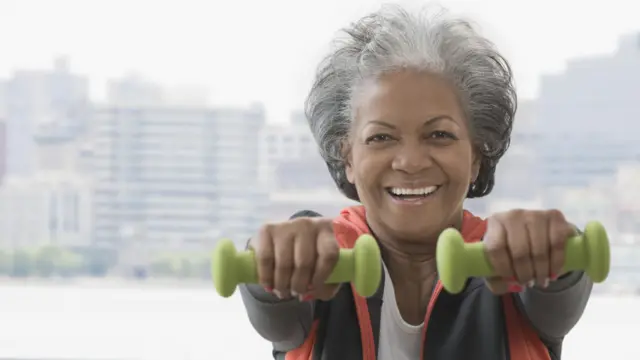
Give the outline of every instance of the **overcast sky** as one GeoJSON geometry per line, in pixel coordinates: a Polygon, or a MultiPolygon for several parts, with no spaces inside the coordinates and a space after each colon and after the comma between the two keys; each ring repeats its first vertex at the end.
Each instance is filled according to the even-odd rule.
{"type": "MultiPolygon", "coordinates": [[[[0,76],[5,77],[16,68],[50,68],[53,56],[69,54],[73,70],[92,77],[92,92],[97,99],[103,98],[106,79],[133,72],[167,85],[200,85],[209,89],[212,103],[234,105],[260,101],[266,104],[270,121],[285,121],[291,109],[300,108],[316,65],[337,30],[385,2],[376,0],[201,0],[0,0],[0,76]]],[[[566,59],[615,51],[619,36],[640,30],[640,2],[625,0],[596,1],[592,0],[444,0],[441,4],[476,21],[482,32],[493,40],[512,63],[521,97],[535,97],[540,74],[562,71],[566,59]]],[[[404,1],[413,5],[418,1],[404,1]]]]}

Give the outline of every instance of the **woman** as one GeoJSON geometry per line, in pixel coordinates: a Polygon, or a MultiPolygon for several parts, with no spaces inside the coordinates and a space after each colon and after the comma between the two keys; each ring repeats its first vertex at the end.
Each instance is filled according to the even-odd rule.
{"type": "Polygon", "coordinates": [[[241,286],[241,293],[251,322],[259,334],[273,343],[275,359],[455,360],[472,359],[559,359],[562,340],[583,314],[593,283],[581,272],[560,274],[565,239],[577,231],[558,211],[512,210],[482,220],[463,210],[464,199],[488,195],[493,188],[496,165],[508,147],[517,100],[509,66],[489,41],[477,34],[467,22],[449,17],[444,12],[411,14],[398,7],[389,7],[363,18],[346,31],[346,36],[320,66],[306,104],[309,124],[337,186],[348,197],[363,205],[346,209],[337,217],[323,217],[308,211],[296,214],[291,220],[264,226],[248,245],[256,250],[260,285],[241,286]],[[491,264],[499,276],[488,279],[471,279],[462,294],[447,294],[438,282],[434,255],[438,234],[451,225],[459,229],[467,241],[484,241],[491,264]],[[323,284],[336,261],[339,247],[351,247],[361,233],[372,233],[381,247],[385,275],[377,294],[367,300],[354,293],[350,286],[323,284]]]}

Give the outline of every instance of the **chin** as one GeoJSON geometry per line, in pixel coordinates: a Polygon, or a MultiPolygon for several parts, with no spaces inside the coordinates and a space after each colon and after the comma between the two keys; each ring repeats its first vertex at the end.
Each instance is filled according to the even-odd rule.
{"type": "Polygon", "coordinates": [[[407,240],[424,241],[426,236],[427,236],[433,232],[434,226],[424,221],[424,217],[418,218],[409,218],[405,216],[403,217],[394,216],[392,219],[387,218],[387,226],[392,230],[394,234],[400,238],[407,240]]]}

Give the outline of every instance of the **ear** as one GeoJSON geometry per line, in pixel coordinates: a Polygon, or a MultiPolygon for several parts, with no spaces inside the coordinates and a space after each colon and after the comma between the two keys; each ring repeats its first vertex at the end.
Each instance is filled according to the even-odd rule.
{"type": "Polygon", "coordinates": [[[476,154],[474,154],[474,158],[471,169],[471,175],[470,184],[474,184],[477,179],[479,175],[479,171],[481,166],[481,157],[476,154]]]}
{"type": "Polygon", "coordinates": [[[348,182],[355,185],[355,178],[352,159],[352,154],[351,147],[348,141],[344,140],[341,146],[341,153],[345,163],[345,172],[348,182]]]}

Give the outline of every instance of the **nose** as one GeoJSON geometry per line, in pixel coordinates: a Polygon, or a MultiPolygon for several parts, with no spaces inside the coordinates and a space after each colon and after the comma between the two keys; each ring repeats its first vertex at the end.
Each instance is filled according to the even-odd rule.
{"type": "Polygon", "coordinates": [[[408,174],[417,174],[433,165],[433,160],[429,150],[428,150],[426,145],[412,142],[407,142],[397,148],[397,152],[392,163],[392,167],[394,170],[404,172],[408,174]]]}

